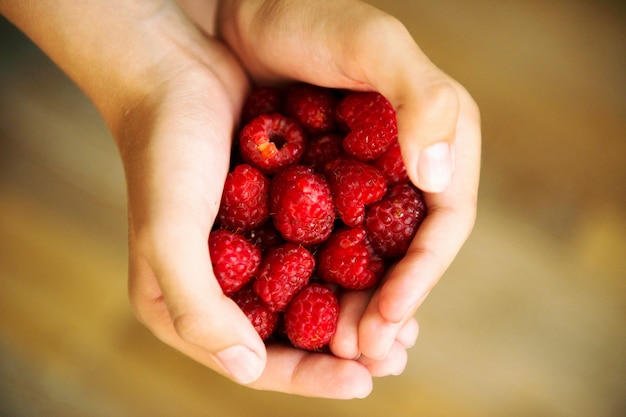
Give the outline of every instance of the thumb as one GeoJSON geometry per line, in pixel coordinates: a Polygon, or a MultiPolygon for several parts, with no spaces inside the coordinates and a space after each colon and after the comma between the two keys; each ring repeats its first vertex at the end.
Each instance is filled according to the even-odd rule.
{"type": "MultiPolygon", "coordinates": [[[[367,30],[360,32],[362,38],[356,43],[370,46],[357,48],[356,58],[349,65],[362,69],[362,74],[355,79],[364,79],[370,87],[384,95],[396,109],[399,143],[408,174],[413,183],[425,192],[442,192],[450,183],[454,172],[456,127],[460,109],[460,100],[457,88],[453,81],[436,66],[430,60],[419,47],[406,28],[400,21],[388,17],[377,23],[385,25],[380,31],[367,30]]],[[[351,68],[345,72],[358,75],[358,69],[351,68]]]]}
{"type": "Polygon", "coordinates": [[[261,6],[264,2],[234,3],[224,6],[221,30],[226,41],[244,63],[254,78],[263,80],[296,79],[319,85],[356,90],[376,90],[389,99],[397,112],[398,131],[401,150],[408,174],[413,183],[425,192],[441,192],[450,184],[454,168],[454,145],[455,129],[459,108],[456,90],[449,80],[425,55],[402,22],[364,2],[346,0],[327,2],[289,2],[281,8],[269,9],[261,6]]]}
{"type": "Polygon", "coordinates": [[[265,346],[252,325],[234,301],[224,295],[213,274],[206,237],[190,224],[188,228],[179,220],[173,229],[160,228],[149,252],[141,259],[131,253],[131,295],[141,321],[165,342],[183,353],[242,384],[252,383],[262,374],[266,361],[265,346]],[[150,275],[156,279],[166,310],[160,312],[154,311],[157,306],[154,296],[150,296],[150,275]]]}
{"type": "Polygon", "coordinates": [[[445,190],[451,182],[455,164],[455,141],[457,120],[459,115],[459,98],[455,87],[444,74],[431,64],[427,64],[429,68],[421,73],[397,77],[394,83],[386,83],[387,88],[379,89],[391,102],[397,113],[398,135],[401,151],[409,177],[414,184],[423,191],[437,193],[445,190]]]}

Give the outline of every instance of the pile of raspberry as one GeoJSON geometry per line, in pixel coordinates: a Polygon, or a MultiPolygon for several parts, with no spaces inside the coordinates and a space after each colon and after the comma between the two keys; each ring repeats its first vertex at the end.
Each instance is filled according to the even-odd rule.
{"type": "Polygon", "coordinates": [[[390,102],[378,92],[349,92],[300,83],[282,87],[265,86],[254,88],[243,107],[242,126],[234,142],[231,169],[227,176],[215,228],[209,236],[209,250],[216,277],[224,292],[238,304],[264,340],[283,340],[300,349],[320,351],[329,343],[336,329],[339,313],[339,297],[342,292],[363,290],[377,286],[390,265],[404,255],[426,213],[421,193],[409,182],[398,144],[396,114],[390,102]]]}

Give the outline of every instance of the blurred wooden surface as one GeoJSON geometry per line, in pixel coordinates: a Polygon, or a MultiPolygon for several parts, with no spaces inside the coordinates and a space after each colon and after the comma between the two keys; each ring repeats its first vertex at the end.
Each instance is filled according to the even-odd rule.
{"type": "Polygon", "coordinates": [[[87,100],[42,54],[4,22],[0,26],[0,416],[364,416],[482,416],[618,417],[626,413],[626,19],[622,2],[453,0],[428,1],[372,1],[402,19],[430,57],[469,89],[481,106],[484,130],[484,156],[479,217],[474,233],[454,264],[418,314],[422,333],[403,376],[378,380],[370,399],[345,402],[301,398],[249,390],[232,384],[160,343],[131,316],[126,294],[126,234],[124,181],[116,151],[102,122],[87,100]]]}

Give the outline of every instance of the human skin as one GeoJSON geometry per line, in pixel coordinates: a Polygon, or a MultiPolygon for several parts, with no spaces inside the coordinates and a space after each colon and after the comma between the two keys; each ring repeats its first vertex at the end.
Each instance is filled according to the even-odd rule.
{"type": "Polygon", "coordinates": [[[415,343],[419,329],[413,314],[453,260],[472,229],[475,216],[480,160],[480,125],[478,109],[465,89],[432,64],[398,20],[356,0],[338,0],[309,2],[245,0],[236,1],[184,0],[80,0],[0,0],[0,12],[19,27],[74,80],[99,109],[117,144],[126,174],[129,218],[129,294],[134,313],[159,339],[217,372],[250,387],[318,397],[343,398],[365,397],[372,391],[372,377],[402,373],[407,361],[406,349],[415,343]],[[238,307],[222,293],[214,277],[206,241],[216,216],[228,165],[232,137],[244,99],[253,83],[284,83],[297,80],[335,88],[381,91],[396,108],[402,153],[411,180],[425,192],[428,214],[405,257],[394,267],[377,290],[350,293],[341,299],[342,313],[338,330],[330,345],[333,355],[307,352],[279,345],[265,346],[238,307]]]}

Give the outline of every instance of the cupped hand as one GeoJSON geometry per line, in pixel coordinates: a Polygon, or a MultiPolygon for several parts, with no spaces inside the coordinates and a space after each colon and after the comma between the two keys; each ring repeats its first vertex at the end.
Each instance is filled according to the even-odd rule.
{"type": "Polygon", "coordinates": [[[236,303],[224,296],[213,274],[207,240],[219,207],[224,180],[228,169],[231,140],[251,76],[257,81],[300,80],[331,87],[378,90],[389,97],[397,108],[404,154],[412,179],[425,190],[436,191],[448,182],[450,175],[431,160],[453,160],[440,145],[435,152],[420,152],[427,144],[444,141],[461,156],[471,159],[464,165],[457,163],[457,174],[463,173],[457,187],[472,195],[477,138],[469,136],[464,146],[452,133],[460,117],[454,112],[455,96],[396,21],[364,4],[346,0],[318,1],[207,0],[75,1],[0,0],[0,11],[25,32],[81,87],[99,110],[115,138],[124,166],[128,189],[129,229],[129,292],[134,313],[157,337],[185,354],[240,383],[259,388],[311,396],[342,398],[364,397],[372,390],[372,377],[402,372],[406,359],[406,350],[417,338],[417,324],[412,317],[396,311],[398,305],[406,305],[432,284],[454,255],[468,222],[459,220],[448,248],[440,234],[447,229],[446,216],[461,219],[454,211],[464,211],[459,197],[442,194],[428,198],[431,211],[429,225],[416,237],[415,250],[397,268],[380,291],[351,294],[341,301],[345,313],[331,347],[335,355],[309,353],[280,345],[265,346],[236,303]],[[376,355],[376,342],[369,340],[379,326],[385,335],[387,355],[376,355]],[[413,285],[406,279],[421,262],[428,272],[413,285]],[[439,116],[445,117],[447,130],[437,130],[439,116]],[[412,287],[408,295],[398,294],[404,284],[412,287]],[[425,239],[430,235],[437,236],[438,245],[425,239]],[[442,112],[427,110],[438,102],[442,112]],[[416,126],[432,128],[413,132],[416,126]]]}
{"type": "Polygon", "coordinates": [[[441,71],[424,55],[401,22],[367,4],[354,0],[337,0],[306,2],[271,0],[241,0],[223,3],[220,10],[220,34],[256,82],[261,83],[296,80],[333,88],[379,91],[389,99],[396,109],[401,150],[409,177],[424,193],[428,214],[417,233],[405,257],[398,262],[375,292],[355,294],[342,301],[342,311],[350,312],[340,322],[338,331],[331,343],[331,349],[336,356],[347,359],[358,359],[373,375],[398,372],[406,358],[405,348],[411,345],[417,336],[417,324],[413,316],[419,306],[447,269],[471,232],[475,221],[480,164],[480,117],[476,104],[464,88],[441,71]]]}
{"type": "Polygon", "coordinates": [[[224,44],[207,33],[201,34],[181,13],[161,10],[153,23],[165,25],[164,30],[173,41],[163,49],[163,56],[150,73],[159,75],[151,91],[123,112],[113,127],[124,165],[127,180],[129,208],[129,292],[132,306],[138,319],[160,339],[177,350],[239,383],[258,388],[317,397],[350,398],[367,396],[372,389],[371,364],[277,345],[266,347],[246,317],[232,300],[223,294],[215,278],[209,256],[207,240],[218,210],[223,186],[229,163],[231,140],[237,125],[243,100],[249,88],[248,80],[242,67],[224,44]]]}

